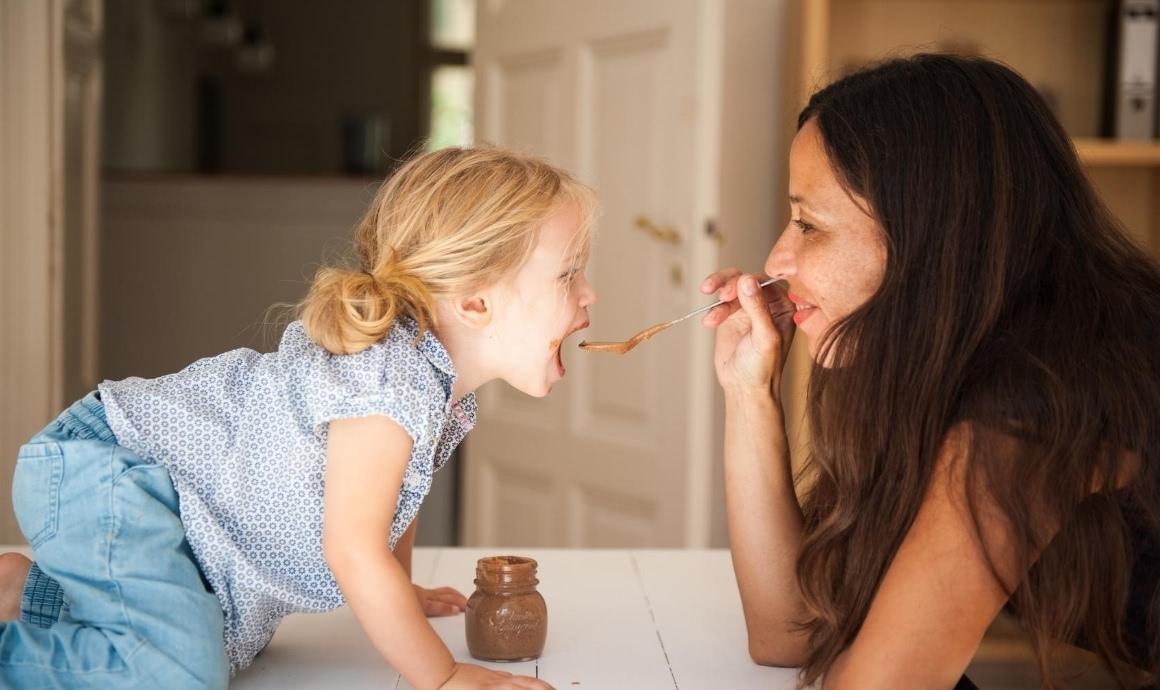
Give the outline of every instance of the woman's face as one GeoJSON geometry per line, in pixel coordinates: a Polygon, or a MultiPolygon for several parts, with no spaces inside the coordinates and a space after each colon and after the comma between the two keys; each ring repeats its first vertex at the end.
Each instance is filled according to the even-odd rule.
{"type": "Polygon", "coordinates": [[[807,338],[811,353],[816,360],[820,343],[829,327],[865,303],[881,285],[886,263],[886,246],[883,232],[863,199],[851,196],[840,183],[827,157],[820,131],[812,120],[798,131],[791,147],[789,197],[791,205],[791,219],[767,258],[765,270],[768,275],[782,277],[789,282],[789,296],[796,306],[794,321],[807,338]]]}

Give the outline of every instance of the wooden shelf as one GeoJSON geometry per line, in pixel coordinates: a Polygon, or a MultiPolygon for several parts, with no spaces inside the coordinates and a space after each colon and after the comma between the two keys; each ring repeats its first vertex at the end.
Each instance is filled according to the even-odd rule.
{"type": "Polygon", "coordinates": [[[1084,164],[1093,167],[1160,167],[1160,141],[1125,141],[1106,139],[1083,138],[1074,140],[1079,157],[1084,164]]]}

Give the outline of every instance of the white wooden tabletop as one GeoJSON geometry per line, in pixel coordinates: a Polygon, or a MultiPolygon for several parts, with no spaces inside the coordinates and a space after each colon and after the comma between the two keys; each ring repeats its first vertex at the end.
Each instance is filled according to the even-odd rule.
{"type": "MultiPolygon", "coordinates": [[[[796,671],[759,667],[748,658],[744,625],[729,554],[724,550],[704,551],[415,548],[412,577],[423,586],[453,586],[470,596],[477,558],[490,555],[513,554],[531,556],[539,562],[540,589],[548,605],[548,633],[544,654],[535,662],[484,665],[524,675],[541,677],[559,690],[792,690],[796,671]]],[[[296,615],[285,620],[268,648],[230,684],[232,690],[364,689],[411,688],[373,649],[347,607],[329,613],[296,615]]],[[[457,660],[472,661],[466,647],[463,616],[429,619],[457,660]]]]}
{"type": "MultiPolygon", "coordinates": [[[[728,550],[587,550],[416,548],[413,557],[413,579],[423,586],[454,586],[469,597],[477,558],[490,555],[515,554],[533,557],[539,562],[539,589],[548,605],[548,631],[545,651],[537,662],[490,664],[472,660],[466,648],[463,616],[429,619],[456,659],[543,679],[559,690],[793,690],[796,670],[759,667],[748,658],[743,618],[728,550]]],[[[347,606],[325,614],[297,614],[286,619],[270,644],[247,669],[234,678],[230,690],[414,690],[372,647],[347,606]]]]}

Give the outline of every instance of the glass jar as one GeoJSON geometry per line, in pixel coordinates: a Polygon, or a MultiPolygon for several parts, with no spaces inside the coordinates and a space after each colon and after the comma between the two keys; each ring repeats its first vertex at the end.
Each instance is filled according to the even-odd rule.
{"type": "Polygon", "coordinates": [[[494,556],[478,559],[475,582],[476,590],[468,600],[465,616],[466,638],[469,652],[476,659],[487,661],[511,662],[535,659],[541,655],[546,640],[547,620],[546,602],[536,588],[539,582],[536,576],[538,563],[533,559],[519,556],[494,556]]]}

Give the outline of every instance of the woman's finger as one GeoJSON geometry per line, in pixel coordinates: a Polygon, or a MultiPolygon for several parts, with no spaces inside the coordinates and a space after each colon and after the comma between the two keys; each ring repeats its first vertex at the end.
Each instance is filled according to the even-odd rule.
{"type": "Polygon", "coordinates": [[[751,337],[761,350],[772,346],[775,336],[774,327],[766,298],[760,287],[756,276],[744,275],[739,281],[739,301],[751,323],[751,337]]]}
{"type": "Polygon", "coordinates": [[[718,299],[726,301],[733,301],[737,296],[737,287],[741,274],[736,275],[730,278],[730,279],[720,286],[717,295],[718,299]]]}
{"type": "Polygon", "coordinates": [[[700,286],[700,292],[707,294],[712,293],[742,273],[738,268],[726,268],[711,274],[704,280],[700,286]]]}
{"type": "MultiPolygon", "coordinates": [[[[721,324],[740,308],[740,304],[736,301],[738,284],[742,274],[735,269],[726,269],[710,276],[706,281],[707,283],[716,277],[726,273],[732,274],[724,284],[711,283],[719,289],[718,299],[726,302],[708,311],[702,319],[702,325],[709,327],[715,327],[721,324]]],[[[766,301],[770,306],[771,313],[780,314],[788,309],[792,312],[793,306],[788,300],[785,289],[775,283],[763,287],[762,291],[766,301]]],[[[761,276],[756,276],[761,282],[766,279],[761,276]]]]}
{"type": "Polygon", "coordinates": [[[718,306],[708,311],[702,320],[703,325],[710,327],[715,327],[727,320],[729,316],[740,308],[737,302],[733,301],[718,306]]]}
{"type": "Polygon", "coordinates": [[[792,317],[797,308],[788,298],[787,290],[779,285],[771,284],[763,288],[769,312],[778,330],[783,331],[793,327],[792,317]]]}
{"type": "MultiPolygon", "coordinates": [[[[710,327],[715,327],[721,324],[740,308],[740,304],[736,301],[737,287],[740,276],[731,279],[729,284],[723,287],[719,296],[725,303],[708,311],[702,321],[703,325],[710,327]]],[[[772,309],[774,304],[783,301],[792,309],[792,303],[789,303],[784,290],[775,284],[771,284],[762,288],[766,302],[770,304],[772,309]]],[[[781,312],[780,307],[776,311],[781,312]]]]}

